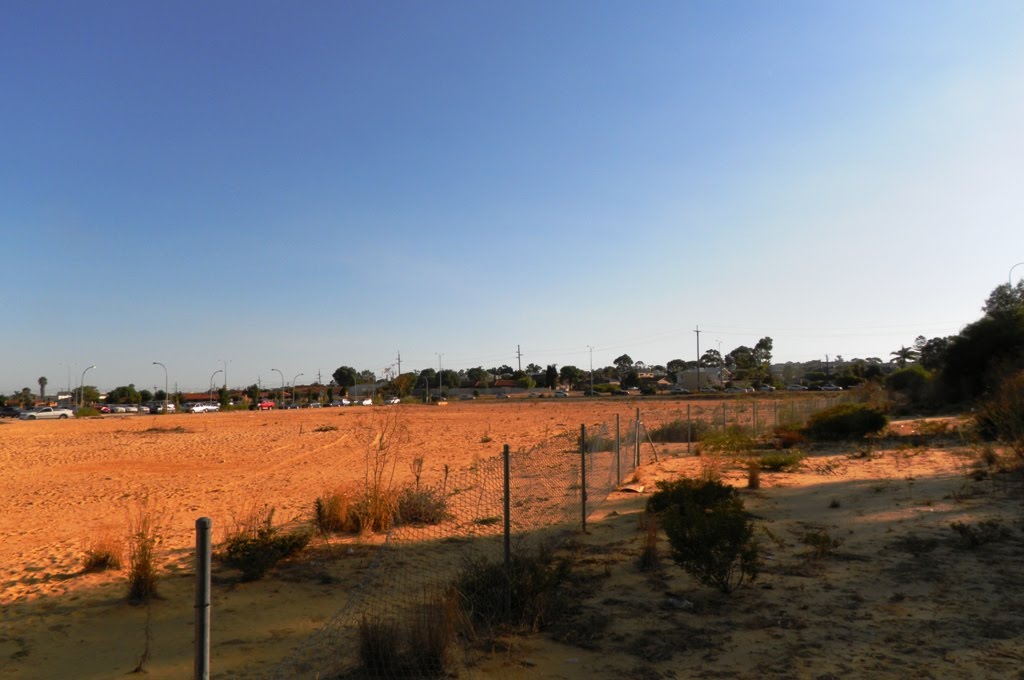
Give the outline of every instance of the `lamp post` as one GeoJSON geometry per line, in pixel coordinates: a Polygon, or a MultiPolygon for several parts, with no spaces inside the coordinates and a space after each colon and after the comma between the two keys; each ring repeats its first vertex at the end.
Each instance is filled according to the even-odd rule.
{"type": "Polygon", "coordinates": [[[443,353],[436,353],[439,359],[438,384],[438,399],[441,399],[443,396],[442,381],[442,361],[443,353]]]}
{"type": "Polygon", "coordinates": [[[296,390],[296,386],[297,378],[304,375],[303,373],[298,373],[293,379],[292,400],[293,406],[296,402],[295,395],[296,390]]]}
{"type": "Polygon", "coordinates": [[[593,368],[593,347],[588,345],[588,348],[590,352],[590,396],[594,396],[593,368]]]}
{"type": "Polygon", "coordinates": [[[1016,267],[1024,265],[1024,262],[1019,262],[1011,267],[1009,271],[1008,278],[1008,283],[1012,291],[1013,284],[1012,283],[1012,272],[1016,267]]]}
{"type": "Polygon", "coordinates": [[[79,407],[80,409],[84,404],[84,378],[86,373],[97,366],[91,365],[83,370],[80,382],[79,407]]]}
{"type": "Polygon", "coordinates": [[[280,375],[281,379],[281,390],[280,399],[283,399],[283,393],[285,385],[285,380],[282,372],[278,369],[272,368],[272,372],[276,372],[280,375]]]}
{"type": "Polygon", "coordinates": [[[166,367],[163,363],[154,361],[153,364],[161,366],[163,368],[165,375],[165,395],[163,413],[166,414],[167,412],[168,396],[168,375],[166,367]]]}
{"type": "Polygon", "coordinates": [[[211,374],[210,381],[210,387],[209,391],[210,395],[210,402],[212,405],[213,401],[212,393],[213,391],[213,378],[219,373],[223,373],[222,369],[219,369],[211,374]]]}

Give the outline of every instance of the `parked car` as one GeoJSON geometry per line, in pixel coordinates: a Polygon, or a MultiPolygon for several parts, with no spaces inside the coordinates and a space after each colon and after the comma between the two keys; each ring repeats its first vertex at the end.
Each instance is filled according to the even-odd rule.
{"type": "Polygon", "coordinates": [[[569,393],[567,391],[563,390],[559,390],[554,393],[555,398],[565,398],[569,397],[569,393]]]}
{"type": "Polygon", "coordinates": [[[842,387],[832,384],[828,384],[821,386],[821,391],[842,391],[843,389],[842,387]]]}
{"type": "Polygon", "coordinates": [[[13,406],[2,406],[0,409],[0,418],[19,418],[19,417],[23,410],[17,407],[13,406]]]}
{"type": "Polygon", "coordinates": [[[808,387],[802,385],[796,384],[788,385],[786,389],[789,391],[807,391],[808,387]]]}
{"type": "Polygon", "coordinates": [[[616,395],[623,396],[630,396],[630,392],[628,390],[622,389],[618,389],[614,391],[615,396],[616,395]]]}
{"type": "Polygon", "coordinates": [[[257,409],[262,411],[265,410],[273,410],[275,406],[274,400],[269,399],[261,399],[257,405],[257,409]]]}
{"type": "Polygon", "coordinates": [[[734,387],[729,387],[724,390],[724,392],[729,393],[743,393],[746,391],[742,388],[733,386],[734,387]]]}
{"type": "Polygon", "coordinates": [[[26,420],[51,419],[66,419],[75,417],[74,412],[70,409],[58,407],[51,407],[47,406],[23,412],[19,415],[19,419],[26,420]]]}
{"type": "Polygon", "coordinates": [[[397,396],[393,396],[388,398],[383,402],[387,405],[396,405],[401,403],[401,399],[397,396]]]}
{"type": "Polygon", "coordinates": [[[357,400],[356,403],[357,405],[368,406],[372,406],[373,402],[372,398],[366,397],[361,400],[357,400]]]}
{"type": "Polygon", "coordinates": [[[498,399],[510,399],[510,395],[506,393],[500,393],[495,397],[498,399]]]}
{"type": "Polygon", "coordinates": [[[759,389],[760,391],[765,392],[774,392],[776,388],[770,385],[762,385],[759,389]]]}
{"type": "Polygon", "coordinates": [[[311,402],[308,404],[308,408],[320,408],[323,406],[317,401],[313,401],[315,402],[311,402]]]}
{"type": "Polygon", "coordinates": [[[468,401],[470,400],[474,400],[477,398],[471,394],[464,394],[459,397],[461,401],[462,400],[468,401]]]}
{"type": "Polygon", "coordinates": [[[683,388],[675,388],[670,391],[670,394],[677,395],[683,395],[690,394],[690,390],[683,388]]]}
{"type": "Polygon", "coordinates": [[[189,413],[199,413],[216,412],[220,410],[219,404],[215,403],[204,403],[200,402],[192,405],[189,409],[189,413]]]}

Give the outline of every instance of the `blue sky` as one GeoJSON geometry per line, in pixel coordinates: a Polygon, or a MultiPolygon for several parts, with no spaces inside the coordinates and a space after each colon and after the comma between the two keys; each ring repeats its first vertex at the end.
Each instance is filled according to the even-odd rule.
{"type": "Polygon", "coordinates": [[[731,349],[771,335],[777,361],[880,356],[922,336],[950,335],[979,316],[981,303],[1024,253],[1024,4],[1017,2],[513,2],[247,2],[7,2],[0,30],[0,251],[5,272],[0,390],[7,394],[47,376],[53,391],[95,363],[85,382],[107,389],[124,384],[162,388],[161,360],[180,389],[205,389],[225,361],[232,386],[300,377],[301,383],[346,364],[380,373],[401,352],[403,370],[436,366],[515,365],[518,344],[525,363],[590,365],[606,365],[623,352],[651,364],[696,357],[696,325],[703,348],[731,349]]]}

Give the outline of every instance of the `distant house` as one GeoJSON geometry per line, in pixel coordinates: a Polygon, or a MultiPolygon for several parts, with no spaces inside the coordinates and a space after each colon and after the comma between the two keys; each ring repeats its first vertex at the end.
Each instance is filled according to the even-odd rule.
{"type": "MultiPolygon", "coordinates": [[[[721,387],[726,382],[732,379],[732,375],[725,367],[701,367],[699,372],[700,380],[700,387],[711,386],[721,387]]],[[[676,373],[676,386],[692,390],[698,389],[697,381],[698,379],[698,369],[694,368],[681,371],[676,373]]]]}

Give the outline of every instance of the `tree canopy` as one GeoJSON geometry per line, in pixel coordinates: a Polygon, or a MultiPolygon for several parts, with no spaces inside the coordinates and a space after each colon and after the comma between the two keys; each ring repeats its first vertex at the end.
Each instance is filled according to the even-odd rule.
{"type": "Polygon", "coordinates": [[[353,367],[347,366],[341,366],[332,373],[332,377],[337,385],[343,387],[350,387],[356,384],[359,374],[353,367]]]}

